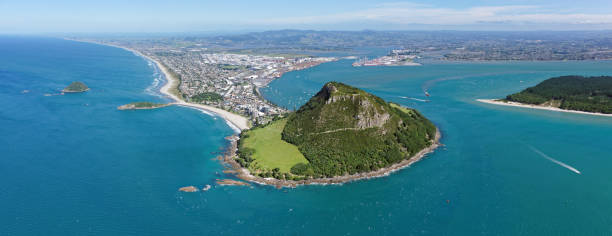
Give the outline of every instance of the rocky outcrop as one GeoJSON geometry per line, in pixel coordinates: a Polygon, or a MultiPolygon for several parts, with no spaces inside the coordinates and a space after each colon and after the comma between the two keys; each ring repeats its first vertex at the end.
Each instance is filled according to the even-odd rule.
{"type": "Polygon", "coordinates": [[[222,186],[226,185],[241,186],[250,186],[250,184],[248,183],[236,180],[228,179],[217,179],[216,182],[218,185],[222,185],[222,186]]]}
{"type": "Polygon", "coordinates": [[[197,192],[198,190],[199,189],[193,186],[185,186],[187,187],[183,187],[179,188],[179,191],[186,192],[197,192]]]}

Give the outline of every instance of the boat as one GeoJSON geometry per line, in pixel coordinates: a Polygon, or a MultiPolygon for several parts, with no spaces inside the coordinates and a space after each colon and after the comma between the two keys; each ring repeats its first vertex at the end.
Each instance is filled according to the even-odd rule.
{"type": "Polygon", "coordinates": [[[207,184],[202,190],[204,191],[208,191],[211,187],[212,186],[207,184]]]}

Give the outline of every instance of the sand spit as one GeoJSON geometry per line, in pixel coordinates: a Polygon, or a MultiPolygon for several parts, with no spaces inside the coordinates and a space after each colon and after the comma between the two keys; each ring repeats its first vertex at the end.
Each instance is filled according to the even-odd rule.
{"type": "Polygon", "coordinates": [[[526,108],[545,110],[552,111],[560,112],[573,113],[579,114],[592,115],[603,116],[612,117],[612,114],[597,113],[591,112],[580,111],[572,110],[567,110],[554,107],[536,105],[526,104],[515,102],[495,100],[496,99],[477,99],[477,101],[490,104],[508,106],[526,108]]]}

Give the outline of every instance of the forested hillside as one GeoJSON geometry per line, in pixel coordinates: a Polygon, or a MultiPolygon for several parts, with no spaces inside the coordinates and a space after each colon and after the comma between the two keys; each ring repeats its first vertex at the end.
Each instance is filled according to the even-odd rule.
{"type": "Polygon", "coordinates": [[[416,110],[404,108],[398,105],[388,103],[380,98],[359,89],[338,82],[329,82],[319,92],[297,111],[289,116],[282,134],[282,139],[297,146],[302,154],[309,160],[308,164],[298,164],[291,169],[292,174],[318,177],[327,177],[371,171],[388,166],[410,157],[431,144],[436,132],[436,127],[416,110]]]}
{"type": "Polygon", "coordinates": [[[562,109],[612,114],[612,77],[608,76],[589,77],[577,76],[562,76],[548,79],[533,87],[528,88],[518,93],[507,95],[506,100],[515,102],[558,107],[562,109]]]}

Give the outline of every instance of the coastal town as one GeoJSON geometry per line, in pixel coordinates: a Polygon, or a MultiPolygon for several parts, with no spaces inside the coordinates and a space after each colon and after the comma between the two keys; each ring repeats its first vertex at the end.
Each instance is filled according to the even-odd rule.
{"type": "Polygon", "coordinates": [[[189,102],[205,104],[243,115],[248,117],[256,124],[266,123],[271,115],[284,113],[285,109],[277,106],[263,99],[259,93],[258,88],[264,87],[273,80],[281,77],[285,72],[304,69],[334,60],[336,59],[324,57],[320,58],[314,57],[289,58],[260,55],[250,55],[217,53],[211,54],[197,53],[192,51],[187,53],[168,54],[157,58],[166,66],[180,76],[180,84],[178,88],[184,99],[189,102]]]}
{"type": "Polygon", "coordinates": [[[279,78],[285,73],[292,71],[301,70],[316,66],[320,64],[338,60],[334,57],[315,57],[303,55],[288,55],[242,54],[213,51],[199,45],[194,45],[187,47],[180,47],[163,44],[150,44],[142,43],[138,44],[122,41],[105,41],[97,40],[98,43],[107,44],[128,49],[158,62],[160,66],[165,67],[170,76],[179,80],[176,88],[178,99],[184,100],[186,104],[196,104],[200,107],[207,106],[216,108],[246,117],[252,125],[265,124],[272,120],[275,115],[286,113],[287,109],[271,103],[262,97],[258,89],[266,86],[275,79],[279,78]]]}

